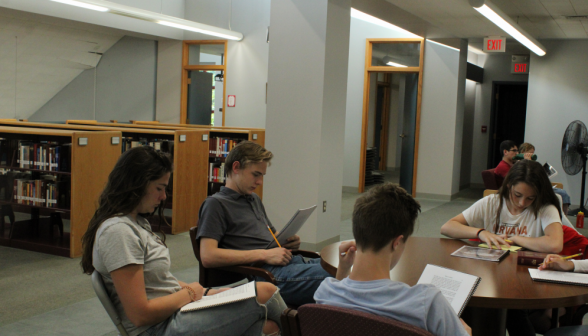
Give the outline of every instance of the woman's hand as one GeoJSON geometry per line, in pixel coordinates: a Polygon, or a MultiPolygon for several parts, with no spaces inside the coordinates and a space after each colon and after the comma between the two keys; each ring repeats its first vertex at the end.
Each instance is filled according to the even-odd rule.
{"type": "Polygon", "coordinates": [[[506,234],[502,235],[497,235],[490,232],[486,230],[480,232],[478,236],[480,240],[484,241],[492,250],[496,245],[497,249],[501,249],[502,244],[503,245],[507,245],[505,246],[510,247],[510,243],[506,242],[507,236],[506,234]]]}
{"type": "Polygon", "coordinates": [[[208,291],[207,296],[209,296],[213,295],[229,290],[233,288],[228,288],[212,289],[212,288],[208,291]]]}
{"type": "Polygon", "coordinates": [[[559,255],[549,254],[544,260],[543,264],[539,268],[539,270],[546,270],[567,271],[574,271],[575,266],[573,262],[569,260],[565,260],[559,255]]]}
{"type": "MultiPolygon", "coordinates": [[[[204,289],[198,282],[194,282],[186,285],[191,288],[195,291],[196,294],[195,301],[199,300],[203,297],[204,289]]],[[[210,294],[210,291],[209,292],[210,294]]]]}

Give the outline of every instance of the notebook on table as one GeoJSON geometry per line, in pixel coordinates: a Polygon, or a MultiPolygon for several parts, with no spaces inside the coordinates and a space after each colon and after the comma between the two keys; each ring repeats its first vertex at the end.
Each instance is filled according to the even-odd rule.
{"type": "Polygon", "coordinates": [[[588,286],[588,274],[568,272],[553,271],[547,270],[540,270],[532,268],[529,268],[529,272],[531,277],[534,281],[538,281],[555,283],[562,284],[567,284],[583,286],[588,286]]]}
{"type": "MultiPolygon", "coordinates": [[[[297,234],[297,233],[316,208],[316,205],[312,205],[314,206],[304,209],[299,209],[290,220],[286,225],[279,233],[276,238],[279,242],[281,246],[285,245],[287,243],[287,239],[297,234]]],[[[276,241],[272,241],[272,242],[268,244],[267,249],[271,249],[277,247],[276,241]]]]}
{"type": "Polygon", "coordinates": [[[243,301],[250,298],[254,298],[256,295],[255,280],[244,285],[238,286],[226,291],[221,292],[217,294],[203,297],[199,300],[186,305],[181,308],[181,312],[189,312],[202,309],[243,301]]]}
{"type": "Polygon", "coordinates": [[[437,287],[448,301],[458,316],[460,316],[480,282],[482,278],[458,271],[434,265],[428,264],[425,268],[419,279],[418,284],[432,284],[437,287]]]}

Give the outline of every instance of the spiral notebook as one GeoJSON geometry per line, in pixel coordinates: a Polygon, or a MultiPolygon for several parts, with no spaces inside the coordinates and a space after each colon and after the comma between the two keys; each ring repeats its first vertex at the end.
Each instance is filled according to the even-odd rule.
{"type": "Polygon", "coordinates": [[[577,273],[569,272],[564,272],[544,270],[540,270],[532,268],[529,268],[529,272],[531,277],[534,281],[538,281],[555,283],[562,284],[568,284],[582,286],[588,286],[588,274],[577,273]]]}
{"type": "Polygon", "coordinates": [[[188,304],[181,308],[181,312],[189,312],[193,311],[227,304],[242,301],[256,296],[255,282],[253,281],[248,283],[214,295],[201,297],[203,298],[199,300],[188,304]]]}
{"type": "Polygon", "coordinates": [[[419,279],[417,284],[433,284],[438,288],[448,301],[458,316],[460,316],[472,296],[476,290],[481,280],[481,278],[477,276],[446,268],[430,264],[428,264],[425,268],[419,279]]]}

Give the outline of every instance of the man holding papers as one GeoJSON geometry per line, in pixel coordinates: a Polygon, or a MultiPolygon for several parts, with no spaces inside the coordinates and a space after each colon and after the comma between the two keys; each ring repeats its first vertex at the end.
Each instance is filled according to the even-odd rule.
{"type": "Polygon", "coordinates": [[[263,268],[271,272],[275,277],[282,296],[287,303],[297,305],[314,302],[313,295],[323,279],[330,276],[320,265],[320,258],[306,261],[300,256],[293,256],[291,251],[300,248],[300,238],[296,235],[288,238],[287,243],[279,247],[267,249],[268,245],[273,241],[278,234],[268,218],[261,200],[253,191],[261,185],[268,166],[273,156],[271,152],[256,143],[245,141],[235,146],[226,157],[225,164],[227,174],[226,185],[217,193],[207,198],[201,207],[199,215],[199,227],[197,239],[201,239],[201,258],[204,267],[210,268],[234,265],[261,263],[263,268]]]}
{"type": "Polygon", "coordinates": [[[404,283],[390,280],[390,271],[399,261],[403,253],[406,241],[413,232],[415,221],[421,206],[404,189],[389,183],[374,187],[366,194],[357,199],[353,210],[352,225],[355,242],[345,242],[340,245],[340,259],[336,279],[326,278],[314,295],[317,303],[353,309],[384,316],[416,326],[439,336],[471,335],[471,329],[459,317],[448,301],[434,284],[418,284],[412,287],[404,283]]]}

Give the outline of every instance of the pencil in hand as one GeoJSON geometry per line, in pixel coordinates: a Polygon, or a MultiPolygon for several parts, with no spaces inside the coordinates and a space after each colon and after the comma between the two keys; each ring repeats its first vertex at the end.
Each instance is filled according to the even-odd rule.
{"type": "MultiPolygon", "coordinates": [[[[577,254],[565,257],[562,257],[562,260],[566,260],[577,257],[582,255],[582,253],[579,253],[577,254]]],[[[540,266],[544,264],[545,263],[542,263],[537,266],[540,266]]],[[[546,263],[549,264],[553,262],[548,262],[550,263],[546,263]]]]}

